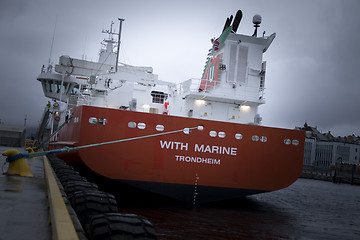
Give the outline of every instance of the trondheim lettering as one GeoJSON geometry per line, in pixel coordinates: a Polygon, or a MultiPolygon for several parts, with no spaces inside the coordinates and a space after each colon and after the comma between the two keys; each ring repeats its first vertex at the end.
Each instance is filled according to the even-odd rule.
{"type": "Polygon", "coordinates": [[[193,157],[187,156],[175,155],[176,159],[176,161],[183,162],[192,163],[207,164],[211,164],[220,165],[220,159],[205,158],[199,157],[193,157]]]}

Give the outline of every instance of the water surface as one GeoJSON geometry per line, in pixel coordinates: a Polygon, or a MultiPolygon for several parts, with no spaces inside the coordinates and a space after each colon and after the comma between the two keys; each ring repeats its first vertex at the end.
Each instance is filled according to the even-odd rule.
{"type": "MultiPolygon", "coordinates": [[[[360,186],[355,186],[344,184],[336,184],[329,182],[314,180],[300,179],[288,188],[273,192],[250,196],[246,198],[204,205],[194,208],[177,204],[142,204],[124,205],[119,201],[119,212],[132,212],[147,217],[153,224],[158,235],[158,239],[243,239],[360,239],[360,186]]],[[[147,200],[143,199],[143,203],[147,200]]]]}

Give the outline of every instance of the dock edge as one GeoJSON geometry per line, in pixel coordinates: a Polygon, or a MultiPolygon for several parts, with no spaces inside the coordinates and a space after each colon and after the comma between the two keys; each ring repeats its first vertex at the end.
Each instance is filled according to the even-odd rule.
{"type": "Polygon", "coordinates": [[[46,156],[44,156],[43,159],[45,176],[47,188],[48,199],[50,211],[50,217],[52,232],[52,239],[57,240],[79,240],[79,238],[76,231],[71,218],[64,201],[56,180],[53,173],[52,169],[46,156]]]}

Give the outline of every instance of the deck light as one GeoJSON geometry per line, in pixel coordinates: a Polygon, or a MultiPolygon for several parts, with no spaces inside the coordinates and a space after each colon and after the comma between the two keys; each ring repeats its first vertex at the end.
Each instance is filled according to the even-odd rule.
{"type": "Polygon", "coordinates": [[[241,105],[240,108],[240,110],[245,111],[246,111],[246,112],[250,110],[250,106],[246,105],[241,105]]]}
{"type": "Polygon", "coordinates": [[[199,105],[203,105],[207,102],[206,101],[201,99],[196,99],[198,100],[195,100],[196,105],[201,106],[199,105]]]}
{"type": "Polygon", "coordinates": [[[146,110],[150,109],[150,105],[146,104],[142,105],[142,109],[143,108],[146,110]]]}

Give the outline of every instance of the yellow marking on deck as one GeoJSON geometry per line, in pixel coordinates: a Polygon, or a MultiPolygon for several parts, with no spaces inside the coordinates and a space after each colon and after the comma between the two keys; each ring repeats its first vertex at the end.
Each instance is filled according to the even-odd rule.
{"type": "Polygon", "coordinates": [[[50,209],[50,215],[52,231],[54,240],[77,240],[79,239],[70,216],[56,181],[48,160],[46,156],[44,156],[44,167],[45,175],[48,191],[48,197],[50,209]]]}

